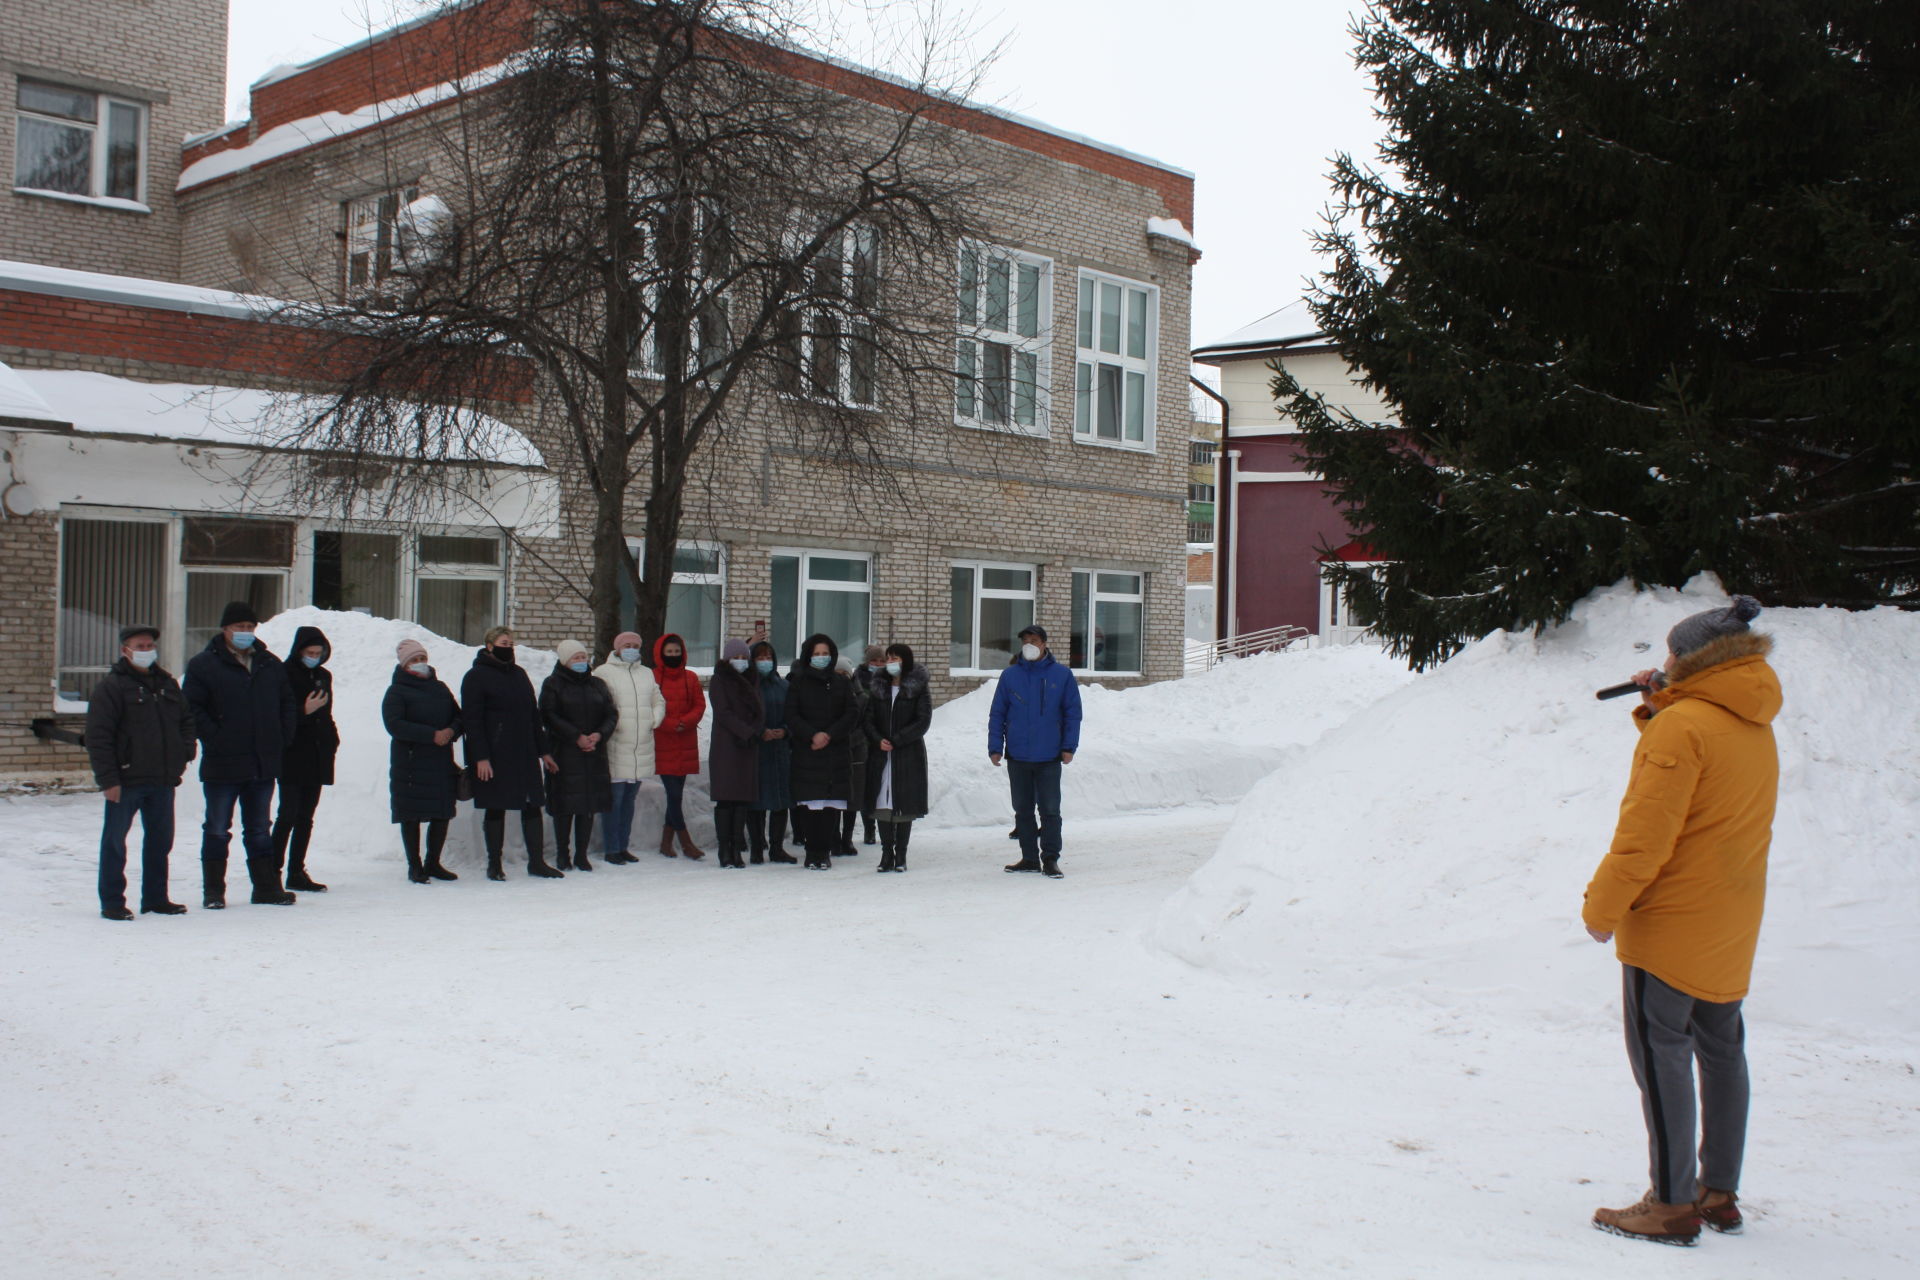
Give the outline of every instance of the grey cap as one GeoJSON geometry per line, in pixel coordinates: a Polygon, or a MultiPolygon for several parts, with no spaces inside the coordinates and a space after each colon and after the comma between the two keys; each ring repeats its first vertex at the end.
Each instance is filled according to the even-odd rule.
{"type": "Polygon", "coordinates": [[[1667,638],[1668,649],[1676,657],[1685,657],[1722,636],[1747,632],[1749,621],[1760,613],[1762,605],[1750,595],[1735,595],[1728,607],[1700,612],[1686,617],[1671,629],[1667,638]]]}

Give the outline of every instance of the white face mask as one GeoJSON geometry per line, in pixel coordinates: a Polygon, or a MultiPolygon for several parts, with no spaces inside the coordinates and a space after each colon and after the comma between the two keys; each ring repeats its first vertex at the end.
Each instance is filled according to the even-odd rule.
{"type": "Polygon", "coordinates": [[[136,668],[145,669],[151,667],[157,661],[158,655],[157,650],[148,650],[144,651],[129,651],[129,659],[136,668]]]}
{"type": "Polygon", "coordinates": [[[639,661],[642,652],[637,648],[629,647],[619,650],[619,656],[622,661],[631,664],[639,661]]]}
{"type": "Polygon", "coordinates": [[[736,672],[743,673],[747,670],[749,664],[747,659],[741,658],[733,658],[728,660],[730,665],[736,672]]]}
{"type": "Polygon", "coordinates": [[[890,676],[897,677],[902,673],[902,663],[895,661],[886,663],[885,670],[890,676]]]}
{"type": "Polygon", "coordinates": [[[1035,645],[1030,643],[1023,646],[1021,653],[1023,658],[1030,662],[1037,661],[1042,655],[1041,649],[1035,645]]]}
{"type": "Polygon", "coordinates": [[[408,666],[407,669],[410,673],[418,677],[424,678],[431,674],[431,665],[426,662],[418,662],[408,666]]]}

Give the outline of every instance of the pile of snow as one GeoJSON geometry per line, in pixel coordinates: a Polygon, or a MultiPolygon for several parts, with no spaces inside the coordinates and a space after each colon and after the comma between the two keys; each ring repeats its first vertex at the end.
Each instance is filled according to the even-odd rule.
{"type": "MultiPolygon", "coordinates": [[[[1217,853],[1167,905],[1153,935],[1159,946],[1195,964],[1289,992],[1397,991],[1452,1002],[1472,995],[1544,1017],[1581,1016],[1608,1001],[1612,951],[1589,942],[1577,917],[1586,881],[1608,845],[1636,738],[1624,702],[1596,703],[1591,693],[1663,657],[1665,632],[1685,614],[1727,603],[1717,585],[1703,578],[1681,592],[1610,588],[1587,599],[1567,623],[1543,635],[1497,633],[1340,726],[1249,794],[1217,853]]],[[[1764,613],[1754,627],[1773,635],[1786,706],[1775,724],[1782,768],[1767,912],[1750,1002],[1768,1017],[1860,1036],[1920,1033],[1911,974],[1920,970],[1920,933],[1912,925],[1920,868],[1920,616],[1888,609],[1860,613],[1785,608],[1764,613]]]]}
{"type": "MultiPolygon", "coordinates": [[[[1224,662],[1199,676],[1126,690],[1082,685],[1083,721],[1079,754],[1064,770],[1062,807],[1068,821],[1131,811],[1236,802],[1260,780],[1279,769],[1290,753],[1414,678],[1404,667],[1368,645],[1270,653],[1224,662]]],[[[931,821],[948,826],[990,824],[1010,820],[1007,774],[987,759],[987,724],[996,681],[938,708],[929,737],[931,821]]]]}

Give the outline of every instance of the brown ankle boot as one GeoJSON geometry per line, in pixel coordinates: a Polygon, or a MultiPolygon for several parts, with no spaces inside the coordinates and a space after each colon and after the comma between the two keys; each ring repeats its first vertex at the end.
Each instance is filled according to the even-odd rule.
{"type": "Polygon", "coordinates": [[[705,853],[692,842],[689,831],[685,827],[678,829],[676,833],[682,857],[692,860],[704,859],[705,853]]]}
{"type": "Polygon", "coordinates": [[[1744,1224],[1735,1193],[1711,1188],[1702,1185],[1700,1198],[1693,1205],[1706,1227],[1723,1234],[1740,1234],[1744,1224]]]}
{"type": "Polygon", "coordinates": [[[671,858],[677,856],[674,846],[674,830],[669,827],[663,827],[659,850],[660,855],[671,858]]]}
{"type": "Polygon", "coordinates": [[[1656,1200],[1650,1190],[1639,1202],[1625,1209],[1597,1209],[1591,1219],[1595,1228],[1625,1237],[1678,1246],[1693,1246],[1699,1242],[1702,1218],[1696,1207],[1692,1203],[1670,1204],[1656,1200]]]}

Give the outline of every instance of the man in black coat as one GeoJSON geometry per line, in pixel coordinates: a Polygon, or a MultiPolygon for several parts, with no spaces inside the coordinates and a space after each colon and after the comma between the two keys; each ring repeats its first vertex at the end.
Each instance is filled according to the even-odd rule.
{"type": "Polygon", "coordinates": [[[183,690],[203,746],[200,767],[206,809],[201,852],[205,908],[225,907],[225,880],[234,808],[239,805],[254,904],[291,905],[297,899],[282,887],[272,844],[271,811],[274,788],[286,748],[296,733],[299,712],[281,662],[254,639],[259,617],[248,603],[232,602],[223,611],[220,631],[188,664],[183,690]]]}
{"type": "Polygon", "coordinates": [[[141,913],[184,914],[186,907],[169,901],[167,885],[174,830],[174,793],[196,751],[193,721],[177,681],[158,664],[158,628],[136,624],[120,631],[120,657],[91,693],[84,736],[93,772],[106,800],[98,882],[102,917],[119,922],[135,918],[126,903],[126,840],[136,813],[141,819],[143,830],[141,913]]]}

